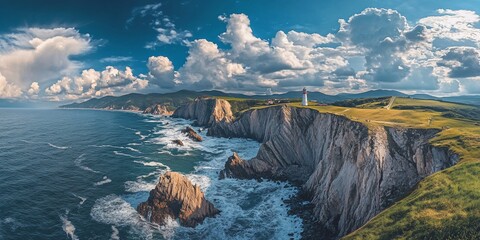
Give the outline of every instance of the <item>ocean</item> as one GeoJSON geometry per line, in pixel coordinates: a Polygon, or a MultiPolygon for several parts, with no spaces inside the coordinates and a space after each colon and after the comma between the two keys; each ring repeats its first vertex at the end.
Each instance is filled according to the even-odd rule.
{"type": "Polygon", "coordinates": [[[287,214],[288,208],[282,201],[296,194],[297,188],[281,182],[230,179],[218,180],[218,174],[233,151],[237,151],[242,158],[249,159],[256,155],[260,144],[253,140],[208,137],[202,130],[203,142],[193,142],[179,131],[191,124],[188,120],[146,115],[129,112],[68,109],[0,109],[0,239],[180,239],[299,239],[302,229],[301,219],[287,214]],[[194,183],[201,187],[207,197],[221,212],[217,217],[207,219],[195,228],[182,227],[173,219],[163,227],[145,221],[135,210],[138,204],[148,198],[149,191],[154,188],[158,178],[164,171],[175,171],[183,173],[194,183]],[[181,139],[186,146],[177,146],[171,142],[175,139],[181,139]]]}

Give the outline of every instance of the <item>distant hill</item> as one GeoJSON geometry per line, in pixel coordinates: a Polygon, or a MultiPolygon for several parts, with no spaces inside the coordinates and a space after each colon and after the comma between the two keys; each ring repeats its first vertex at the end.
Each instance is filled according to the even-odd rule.
{"type": "MultiPolygon", "coordinates": [[[[94,98],[84,102],[68,104],[60,107],[65,108],[85,108],[110,109],[143,110],[148,107],[158,103],[163,104],[173,109],[200,96],[223,97],[249,99],[297,99],[302,97],[302,91],[293,91],[281,94],[265,95],[248,95],[232,93],[227,93],[220,91],[198,91],[180,90],[180,91],[169,93],[160,93],[142,94],[134,93],[116,97],[112,96],[108,96],[100,98],[94,98]]],[[[462,96],[441,98],[425,94],[408,95],[398,91],[392,90],[373,90],[365,92],[353,94],[345,93],[334,95],[330,95],[319,92],[309,92],[309,100],[314,100],[323,103],[330,103],[352,99],[389,97],[391,96],[438,100],[477,105],[480,105],[480,96],[462,96]]]]}

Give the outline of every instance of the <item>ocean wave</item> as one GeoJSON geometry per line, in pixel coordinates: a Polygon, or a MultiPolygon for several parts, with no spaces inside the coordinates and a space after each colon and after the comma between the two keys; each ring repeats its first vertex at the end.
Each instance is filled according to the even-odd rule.
{"type": "Polygon", "coordinates": [[[134,193],[141,192],[148,192],[156,187],[156,185],[158,182],[159,176],[164,173],[170,169],[171,168],[168,167],[164,168],[159,168],[157,169],[153,172],[143,175],[137,177],[135,181],[127,181],[124,183],[125,191],[134,193]]]}
{"type": "Polygon", "coordinates": [[[143,219],[131,205],[120,197],[114,194],[112,194],[96,200],[91,210],[90,215],[95,221],[100,222],[106,224],[113,225],[117,227],[127,227],[131,230],[134,235],[143,239],[153,239],[153,232],[150,224],[143,219]]]}
{"type": "Polygon", "coordinates": [[[61,215],[59,216],[62,222],[62,228],[65,233],[66,233],[68,238],[73,240],[77,240],[79,239],[78,236],[75,235],[75,227],[72,223],[67,217],[69,212],[67,209],[65,215],[61,215]]]}
{"type": "Polygon", "coordinates": [[[139,143],[129,143],[126,145],[133,146],[139,146],[143,144],[139,143]]]}
{"type": "Polygon", "coordinates": [[[137,159],[146,158],[141,156],[136,156],[129,154],[117,151],[113,151],[114,154],[116,155],[128,157],[137,159]]]}
{"type": "Polygon", "coordinates": [[[100,186],[111,182],[113,181],[106,176],[104,176],[102,180],[95,183],[94,182],[94,186],[100,186]]]}
{"type": "Polygon", "coordinates": [[[141,164],[145,166],[158,167],[162,167],[167,169],[171,169],[166,165],[164,164],[159,162],[155,162],[151,161],[152,162],[137,161],[133,161],[136,163],[137,163],[141,164]]]}
{"type": "Polygon", "coordinates": [[[206,131],[199,132],[204,141],[199,143],[191,141],[179,131],[191,123],[191,121],[176,119],[164,119],[170,123],[154,132],[156,137],[149,141],[163,146],[161,153],[169,154],[171,149],[176,149],[180,152],[195,150],[200,151],[207,161],[199,161],[193,172],[185,175],[194,183],[199,186],[205,192],[206,198],[213,202],[222,213],[214,218],[208,218],[194,229],[179,227],[171,230],[175,232],[174,239],[252,239],[261,238],[270,239],[301,238],[302,222],[300,218],[288,215],[288,207],[284,204],[283,199],[287,199],[296,194],[298,189],[286,183],[281,183],[270,181],[263,181],[230,179],[218,180],[218,172],[223,169],[228,158],[235,150],[243,159],[250,159],[256,156],[261,143],[251,140],[235,138],[230,139],[224,138],[217,138],[206,136],[206,131]],[[177,146],[170,142],[175,139],[183,140],[185,146],[177,146]]]}
{"type": "Polygon", "coordinates": [[[100,173],[100,171],[97,171],[90,168],[86,166],[82,165],[83,160],[85,160],[85,154],[82,154],[74,160],[74,162],[75,166],[76,166],[86,171],[89,171],[95,173],[100,173]]]}
{"type": "Polygon", "coordinates": [[[114,240],[120,240],[119,231],[115,226],[111,226],[112,231],[111,238],[109,239],[114,240]]]}
{"type": "Polygon", "coordinates": [[[68,149],[71,147],[65,146],[60,146],[53,144],[49,142],[37,142],[25,140],[19,140],[25,143],[34,144],[44,144],[49,145],[49,146],[54,148],[63,150],[68,149]]]}
{"type": "Polygon", "coordinates": [[[2,227],[9,227],[11,231],[15,232],[19,227],[24,227],[24,225],[22,224],[14,218],[12,217],[7,217],[2,220],[1,218],[0,221],[0,229],[1,231],[2,227]]]}
{"type": "Polygon", "coordinates": [[[88,198],[82,197],[74,193],[71,194],[82,201],[79,202],[79,205],[83,205],[83,204],[87,199],[88,198]]]}

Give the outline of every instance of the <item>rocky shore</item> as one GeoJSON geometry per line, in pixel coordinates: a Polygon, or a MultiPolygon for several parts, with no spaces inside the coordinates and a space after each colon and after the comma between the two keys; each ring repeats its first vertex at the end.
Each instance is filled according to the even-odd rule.
{"type": "MultiPolygon", "coordinates": [[[[224,100],[209,99],[196,101],[178,109],[172,116],[196,120],[199,125],[208,127],[208,135],[220,137],[235,137],[252,138],[262,143],[257,156],[247,161],[241,159],[235,154],[229,158],[219,177],[230,177],[258,179],[263,178],[278,180],[287,180],[302,187],[304,196],[308,196],[311,208],[304,208],[291,201],[292,211],[302,216],[302,210],[312,214],[304,219],[311,225],[315,225],[314,229],[320,229],[325,238],[339,238],[360,227],[377,214],[410,191],[420,180],[433,173],[453,165],[458,161],[458,156],[447,149],[433,146],[428,142],[440,130],[432,129],[408,129],[376,126],[372,128],[344,117],[320,112],[311,109],[286,106],[278,106],[247,111],[236,119],[232,117],[228,102],[224,100]]],[[[304,238],[315,238],[307,227],[304,238]]]]}

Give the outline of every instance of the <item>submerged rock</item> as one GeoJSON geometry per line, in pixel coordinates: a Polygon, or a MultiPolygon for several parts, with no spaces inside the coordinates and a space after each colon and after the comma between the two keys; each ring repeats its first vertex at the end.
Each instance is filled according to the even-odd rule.
{"type": "Polygon", "coordinates": [[[201,136],[192,129],[191,127],[187,126],[186,128],[181,131],[181,132],[185,134],[186,133],[188,137],[194,141],[199,142],[201,142],[203,140],[201,136]]]}
{"type": "Polygon", "coordinates": [[[184,146],[184,143],[180,140],[176,139],[178,140],[172,140],[172,142],[180,146],[184,146]]]}
{"type": "Polygon", "coordinates": [[[168,217],[175,219],[179,219],[181,225],[189,227],[195,227],[197,224],[202,223],[205,218],[214,216],[220,212],[212,203],[205,199],[204,193],[201,191],[199,186],[193,185],[188,178],[181,174],[174,172],[168,172],[160,176],[159,182],[155,188],[150,193],[150,195],[147,201],[142,203],[138,206],[137,211],[149,221],[163,225],[168,217]]]}
{"type": "Polygon", "coordinates": [[[169,116],[173,114],[173,112],[168,110],[166,106],[158,104],[156,104],[150,107],[148,107],[143,111],[143,115],[144,114],[160,115],[169,116]]]}

